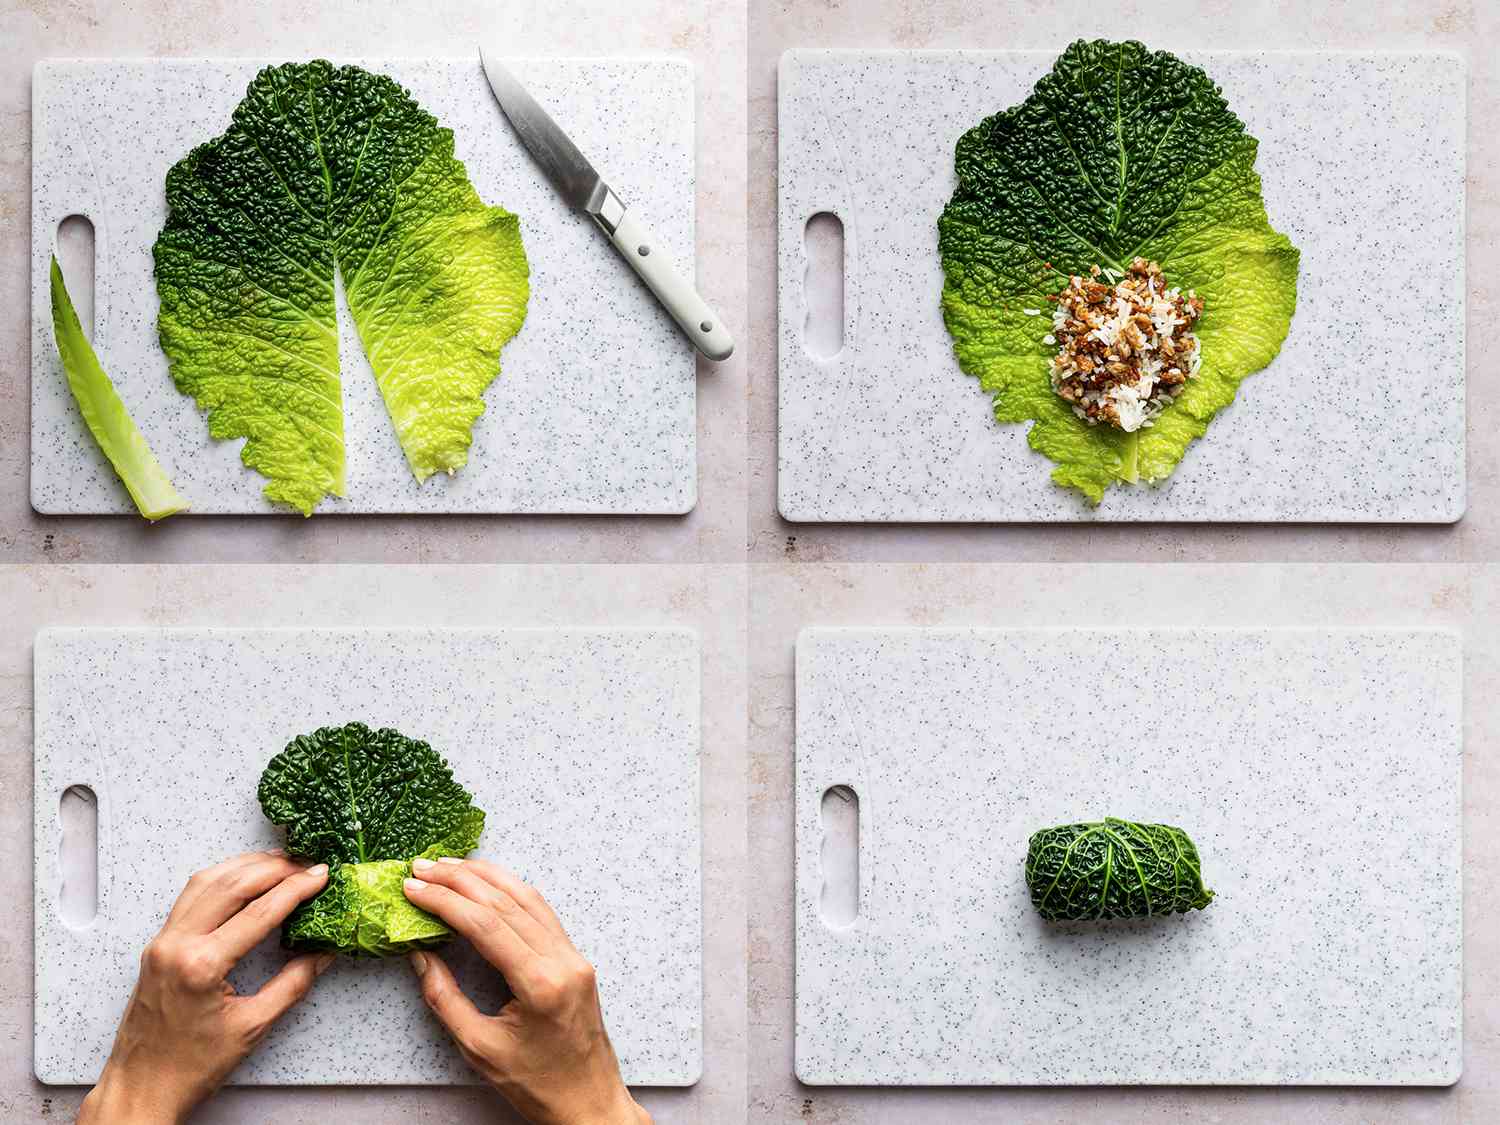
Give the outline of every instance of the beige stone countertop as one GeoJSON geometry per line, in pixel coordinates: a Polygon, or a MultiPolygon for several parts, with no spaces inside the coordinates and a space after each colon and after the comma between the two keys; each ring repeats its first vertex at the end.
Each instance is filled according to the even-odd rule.
{"type": "MultiPolygon", "coordinates": [[[[0,1121],[71,1121],[85,1090],[40,1085],[32,1075],[32,644],[38,628],[55,625],[228,626],[322,625],[395,626],[685,626],[698,630],[702,656],[702,740],[704,1069],[701,1081],[691,1088],[638,1090],[636,1095],[662,1125],[706,1125],[744,1120],[746,995],[744,567],[688,566],[281,566],[0,566],[0,604],[7,608],[0,626],[0,852],[10,859],[0,877],[0,894],[10,906],[0,930],[0,1121]]],[[[193,1117],[194,1123],[323,1123],[338,1120],[384,1125],[518,1122],[492,1091],[482,1087],[259,1088],[223,1090],[193,1117]]]]}
{"type": "Polygon", "coordinates": [[[826,561],[1116,560],[1121,561],[1486,561],[1500,554],[1498,409],[1481,394],[1468,395],[1468,515],[1456,525],[1133,524],[859,525],[788,523],[776,511],[776,66],[781,52],[792,47],[1060,49],[1077,37],[1136,38],[1156,47],[1187,49],[1452,49],[1466,56],[1469,84],[1467,189],[1468,377],[1471,390],[1490,383],[1482,334],[1496,307],[1495,277],[1500,264],[1500,135],[1489,125],[1500,112],[1500,59],[1493,47],[1500,30],[1500,5],[1491,0],[1400,2],[1374,7],[1353,2],[1299,3],[1292,0],[1160,4],[1126,0],[1104,6],[1082,0],[750,0],[749,106],[750,272],[749,533],[752,559],[826,561]]]}
{"type": "Polygon", "coordinates": [[[696,70],[697,283],[742,342],[744,335],[745,231],[745,9],[742,0],[615,0],[519,0],[501,5],[469,0],[334,0],[330,2],[206,0],[0,0],[0,257],[7,265],[0,272],[0,561],[144,562],[624,561],[725,562],[744,557],[744,348],[726,364],[699,362],[697,437],[699,497],[695,510],[683,517],[452,516],[182,517],[152,527],[136,517],[41,517],[29,505],[29,297],[31,73],[36,60],[48,57],[181,56],[472,56],[479,42],[502,43],[514,55],[589,56],[663,54],[691,60],[696,70]]]}
{"type": "Polygon", "coordinates": [[[1138,1124],[1175,1122],[1253,1125],[1265,1123],[1474,1125],[1500,1119],[1500,837],[1494,810],[1500,806],[1500,762],[1490,750],[1500,730],[1500,647],[1493,624],[1500,609],[1500,567],[1476,565],[1214,564],[1003,565],[783,564],[753,567],[750,594],[750,869],[756,873],[749,905],[750,1121],[865,1125],[948,1122],[970,1125],[1138,1124]],[[1188,1087],[839,1088],[802,1086],[793,1076],[793,821],[794,647],[798,631],[806,626],[1056,626],[1063,623],[1083,626],[1362,627],[1450,627],[1462,631],[1464,650],[1463,880],[1464,902],[1464,1065],[1460,1083],[1448,1088],[1188,1087]],[[1075,592],[1105,585],[1134,595],[1099,607],[1079,607],[1075,592]]]}

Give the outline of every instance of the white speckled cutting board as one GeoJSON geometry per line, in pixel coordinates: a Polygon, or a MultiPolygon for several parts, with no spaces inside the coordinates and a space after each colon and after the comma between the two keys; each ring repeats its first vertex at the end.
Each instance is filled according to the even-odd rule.
{"type": "MultiPolygon", "coordinates": [[[[356,719],[432,742],[488,815],[476,854],[500,860],[543,890],[581,950],[596,963],[606,1021],[628,1082],[641,1085],[691,1085],[700,1074],[702,1027],[698,641],[689,630],[68,630],[39,633],[35,657],[35,1073],[46,1083],[91,1083],[98,1074],[136,974],[138,956],[190,874],[228,855],[281,844],[282,833],[263,818],[254,795],[263,766],[297,734],[356,719]],[[92,786],[99,806],[99,913],[85,928],[69,927],[59,910],[59,798],[71,784],[92,786]]],[[[339,959],[304,1004],[282,1021],[232,1080],[244,1084],[450,1084],[476,1081],[421,1002],[405,962],[339,959]]],[[[482,1007],[499,1003],[494,976],[464,942],[448,946],[454,965],[482,1007]]],[[[253,989],[285,958],[273,937],[241,966],[238,983],[253,989]]]]}
{"type": "Polygon", "coordinates": [[[1444,631],[809,629],[798,638],[796,680],[796,1072],[812,1084],[1453,1084],[1461,1068],[1461,638],[1444,631]],[[1200,913],[1111,923],[1045,924],[1030,905],[1022,870],[1033,830],[1108,815],[1179,825],[1195,840],[1214,901],[1200,913]],[[849,785],[860,799],[858,916],[841,929],[822,920],[821,796],[832,786],[849,785]]]}
{"type": "Polygon", "coordinates": [[[988,395],[958,367],[940,312],[942,278],[935,223],[956,186],[952,155],[959,136],[987,116],[1020,102],[1055,60],[1057,52],[861,51],[795,50],[783,55],[779,73],[779,507],[785,518],[801,521],[1454,521],[1465,507],[1464,286],[1465,68],[1460,56],[1439,53],[1181,52],[1183,59],[1207,69],[1260,146],[1257,164],[1271,221],[1302,250],[1298,308],[1285,346],[1271,366],[1249,378],[1168,480],[1155,487],[1111,488],[1099,508],[1050,482],[1051,461],[1026,447],[1026,426],[994,423],[988,395]],[[845,239],[844,348],[834,359],[818,360],[805,348],[805,222],[824,210],[842,218],[845,239]]]}
{"type": "MultiPolygon", "coordinates": [[[[590,220],[568,209],[504,119],[474,59],[352,59],[398,80],[455,135],[456,152],[483,200],[518,213],[532,276],[525,326],[501,353],[501,375],[488,389],[467,466],[451,478],[441,474],[418,486],[408,469],[339,292],[340,350],[347,449],[347,499],[326,498],[317,513],[385,512],[666,514],[687,512],[696,502],[695,360],[691,346],[590,220]]],[[[271,60],[145,60],[42,61],[33,74],[32,309],[32,505],[43,514],[134,512],[128,496],[86,430],[68,391],[52,339],[47,263],[59,222],[75,212],[93,220],[96,241],[95,346],[128,408],[194,513],[288,512],[262,498],[263,477],[241,466],[239,440],[214,442],[195,403],[174,389],[157,337],[151,248],[165,218],[164,174],[194,146],[221,134],[253,75],[271,60]]],[[[673,60],[515,60],[515,71],[628,203],[646,217],[690,279],[694,260],[694,97],[691,65],[673,60]]]]}

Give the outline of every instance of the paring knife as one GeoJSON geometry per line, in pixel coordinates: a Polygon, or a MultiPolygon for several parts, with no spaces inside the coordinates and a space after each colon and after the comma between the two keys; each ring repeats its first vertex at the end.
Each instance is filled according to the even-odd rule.
{"type": "Polygon", "coordinates": [[[500,61],[497,54],[480,49],[481,63],[496,99],[527,149],[540,164],[566,201],[592,218],[701,353],[717,362],[728,358],[733,350],[733,339],[720,318],[677,271],[647,226],[626,207],[565,133],[500,61]]]}

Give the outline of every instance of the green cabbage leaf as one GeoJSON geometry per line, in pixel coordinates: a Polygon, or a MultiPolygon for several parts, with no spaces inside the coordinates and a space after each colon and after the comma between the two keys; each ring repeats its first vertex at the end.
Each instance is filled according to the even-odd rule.
{"type": "Polygon", "coordinates": [[[318,897],[302,907],[288,921],[283,938],[285,946],[296,951],[346,952],[357,956],[387,957],[442,944],[452,933],[441,920],[411,904],[405,897],[402,883],[411,873],[410,861],[391,860],[341,865],[331,869],[329,884],[318,897]]]}
{"type": "Polygon", "coordinates": [[[54,336],[68,385],[90,432],[110,462],[140,512],[147,520],[156,521],[188,508],[188,502],[179,495],[135,425],[84,332],[67,291],[59,263],[53,255],[50,267],[50,297],[54,336]]]}
{"type": "Polygon", "coordinates": [[[939,219],[939,246],[945,277],[941,306],[960,366],[993,397],[993,415],[1000,423],[1029,423],[1028,444],[1056,463],[1052,479],[1098,503],[1113,483],[1160,480],[1170,474],[1217,413],[1232,402],[1242,380],[1274,359],[1287,334],[1296,303],[1299,252],[1270,226],[1255,165],[1258,146],[1204,71],[1137,42],[1079,41],[1069,46],[1024,102],[986,119],[961,137],[956,147],[957,190],[939,219]],[[1168,282],[1205,300],[1204,312],[1194,329],[1202,348],[1202,369],[1151,427],[1130,433],[1080,420],[1050,386],[1050,296],[1095,265],[1123,272],[1136,256],[1159,263],[1168,282]]]}
{"type": "Polygon", "coordinates": [[[482,203],[454,152],[453,135],[389,77],[321,61],[264,68],[253,80],[224,134],[194,149],[166,175],[167,221],[154,246],[160,339],[176,386],[208,413],[209,433],[216,438],[245,438],[241,460],[267,478],[265,496],[309,514],[324,496],[345,494],[345,445],[335,306],[335,271],[410,469],[418,481],[464,466],[485,387],[498,375],[500,349],[521,328],[529,292],[529,271],[515,214],[482,203]]]}
{"type": "Polygon", "coordinates": [[[486,818],[431,745],[407,738],[393,729],[374,730],[359,722],[324,728],[295,739],[265,767],[258,786],[258,799],[268,820],[285,827],[288,854],[330,864],[329,883],[319,895],[299,907],[284,925],[283,942],[289,949],[334,951],[363,956],[387,956],[440,944],[451,935],[444,922],[408,903],[401,888],[415,858],[463,857],[476,845],[486,818]]]}
{"type": "Polygon", "coordinates": [[[1108,818],[1101,822],[1070,824],[1037,831],[1030,838],[1024,871],[1032,905],[1045,920],[1066,921],[1157,916],[1206,908],[1215,894],[1204,887],[1198,851],[1182,828],[1108,818]]]}

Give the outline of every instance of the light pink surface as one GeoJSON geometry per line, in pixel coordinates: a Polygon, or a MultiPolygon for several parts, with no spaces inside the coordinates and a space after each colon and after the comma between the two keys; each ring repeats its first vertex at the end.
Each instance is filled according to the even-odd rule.
{"type": "MultiPolygon", "coordinates": [[[[0,567],[0,780],[0,852],[9,860],[0,871],[0,901],[10,904],[0,935],[0,1121],[72,1120],[84,1090],[40,1085],[32,1076],[32,920],[31,915],[32,643],[43,625],[385,626],[672,625],[698,630],[702,657],[702,736],[704,1071],[695,1088],[638,1091],[638,1097],[663,1125],[743,1121],[745,1098],[746,869],[744,568],[708,566],[545,566],[319,567],[176,566],[0,567]]],[[[492,1092],[474,1088],[261,1088],[223,1091],[192,1119],[196,1123],[325,1123],[337,1120],[383,1125],[515,1122],[492,1092]]],[[[351,1049],[358,1050],[359,1028],[350,1028],[351,1049]]]]}
{"type": "Polygon", "coordinates": [[[1136,38],[1163,48],[1272,49],[1276,48],[1451,49],[1466,54],[1470,79],[1468,174],[1468,312],[1472,341],[1495,312],[1494,276],[1500,264],[1500,135],[1486,124],[1500,114],[1500,79],[1492,46],[1500,26],[1500,6],[1488,0],[1466,3],[1394,3],[1375,8],[1348,3],[1228,2],[1157,4],[1125,0],[1107,6],[1075,0],[992,2],[983,0],[750,0],[750,407],[749,463],[750,551],[755,561],[1049,560],[1252,561],[1265,558],[1317,561],[1472,561],[1494,557],[1500,538],[1496,405],[1471,390],[1485,385],[1490,357],[1482,345],[1469,348],[1469,515],[1456,526],[1141,525],[827,525],[787,523],[776,513],[776,62],[787,47],[1059,49],[1078,37],[1136,38]]]}
{"type": "Polygon", "coordinates": [[[1218,1125],[1414,1123],[1466,1124],[1500,1120],[1500,837],[1494,812],[1500,801],[1500,762],[1490,750],[1500,732],[1500,646],[1493,625],[1500,602],[1500,568],[1492,566],[1236,565],[783,565],[753,568],[750,607],[750,865],[755,874],[750,901],[750,1121],[805,1121],[858,1125],[937,1122],[1027,1125],[1200,1122],[1218,1125]],[[793,1077],[793,823],[794,642],[804,626],[1059,626],[1413,626],[1458,628],[1464,637],[1464,1069],[1458,1086],[1447,1088],[952,1088],[864,1089],[802,1086],[793,1077]],[[1075,591],[1097,589],[1106,581],[1133,594],[1107,607],[1078,608],[1075,591]]]}
{"type": "MultiPolygon", "coordinates": [[[[751,0],[746,109],[746,11],[740,0],[480,3],[299,2],[0,0],[0,247],[14,267],[0,276],[0,560],[21,562],[658,561],[733,563],[699,568],[571,567],[401,571],[41,567],[0,571],[0,848],[12,860],[0,882],[5,901],[29,903],[30,643],[41,624],[578,623],[699,622],[704,635],[706,1077],[694,1091],[648,1101],[662,1122],[735,1122],[744,1116],[747,1056],[752,1119],[878,1125],[934,1120],[960,1122],[1477,1122],[1500,1118],[1500,835],[1494,827],[1500,777],[1487,750],[1500,732],[1500,645],[1491,640],[1500,603],[1500,550],[1500,411],[1480,394],[1469,400],[1469,516],[1453,527],[818,527],[786,524],[775,515],[775,60],[786,46],[1059,48],[1079,34],[1134,35],[1167,47],[1453,48],[1467,54],[1470,78],[1468,313],[1475,339],[1496,314],[1500,227],[1500,135],[1486,125],[1500,115],[1500,4],[1486,0],[1385,5],[1242,2],[1155,6],[1123,0],[1106,19],[1081,1],[751,0]],[[1466,635],[1466,1072],[1454,1090],[933,1090],[857,1092],[801,1088],[791,1076],[791,641],[802,624],[1050,624],[1078,620],[1056,566],[788,566],[817,560],[1192,561],[1439,562],[1437,567],[1142,567],[1130,573],[1173,609],[1135,623],[1459,625],[1466,635]],[[30,66],[45,55],[465,53],[480,37],[510,43],[517,54],[683,53],[698,64],[698,281],[729,318],[741,344],[732,363],[699,372],[699,508],[682,519],[207,519],[149,528],[127,518],[39,519],[27,506],[27,277],[30,66]],[[748,809],[745,797],[745,584],[751,596],[748,809]],[[747,1018],[745,898],[750,906],[747,1018]]],[[[231,1091],[198,1121],[502,1121],[482,1091],[231,1091]]],[[[29,906],[0,945],[0,1119],[71,1119],[80,1094],[38,1086],[30,1076],[31,962],[29,906]]],[[[1489,350],[1475,346],[1468,366],[1474,388],[1491,386],[1489,350]]]]}
{"type": "MultiPolygon", "coordinates": [[[[697,140],[697,285],[739,338],[744,332],[745,9],[742,0],[622,0],[608,4],[577,0],[527,0],[499,5],[443,0],[431,3],[275,0],[251,4],[222,0],[148,0],[138,5],[96,0],[8,0],[0,6],[0,250],[14,267],[0,272],[0,561],[325,562],[619,561],[726,562],[744,557],[744,349],[725,364],[698,363],[698,506],[685,517],[455,517],[432,519],[389,517],[225,517],[169,521],[153,528],[127,517],[42,518],[29,509],[28,287],[25,267],[30,226],[30,85],[33,62],[48,56],[471,56],[480,41],[502,45],[509,54],[593,56],[661,53],[689,59],[695,64],[697,140]]],[[[601,239],[599,253],[614,253],[601,239]]]]}

